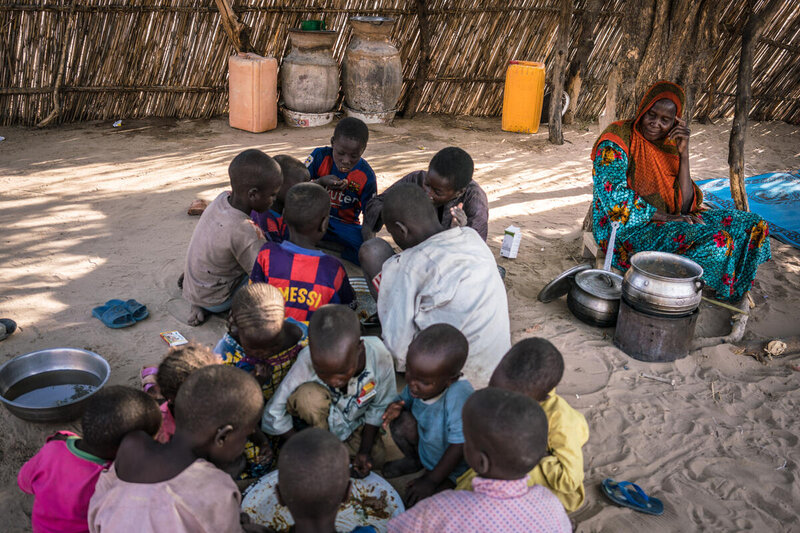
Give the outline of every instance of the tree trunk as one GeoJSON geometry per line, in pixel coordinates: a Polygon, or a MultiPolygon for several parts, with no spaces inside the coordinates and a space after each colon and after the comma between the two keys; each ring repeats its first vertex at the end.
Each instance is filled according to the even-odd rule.
{"type": "Polygon", "coordinates": [[[617,104],[615,116],[620,117],[632,117],[635,113],[638,104],[636,90],[636,79],[650,33],[654,10],[654,0],[628,0],[625,4],[623,26],[622,46],[618,63],[619,73],[619,89],[616,99],[617,104]]]}
{"type": "Polygon", "coordinates": [[[567,62],[571,20],[573,7],[573,0],[560,0],[559,23],[553,57],[549,122],[549,142],[560,145],[564,143],[562,128],[562,95],[564,91],[564,81],[567,62]]]}
{"type": "Polygon", "coordinates": [[[735,110],[734,118],[730,136],[729,145],[730,188],[732,197],[737,209],[744,211],[749,211],[749,205],[745,190],[744,179],[745,170],[744,149],[748,119],[752,101],[752,76],[755,45],[763,32],[766,22],[772,18],[781,6],[781,0],[770,0],[769,4],[758,13],[751,12],[742,32],[742,44],[738,74],[735,110]]]}
{"type": "Polygon", "coordinates": [[[249,38],[250,28],[239,21],[238,17],[234,11],[230,0],[214,0],[220,13],[220,19],[224,29],[236,51],[242,53],[253,51],[249,38]]]}
{"type": "Polygon", "coordinates": [[[619,67],[614,65],[609,75],[607,86],[605,109],[599,120],[600,130],[602,133],[610,124],[616,120],[617,98],[619,83],[619,67]]]}
{"type": "Polygon", "coordinates": [[[594,47],[595,42],[594,29],[596,18],[602,6],[602,0],[590,0],[581,17],[581,24],[582,24],[578,47],[574,58],[570,64],[567,79],[567,91],[570,97],[571,106],[563,118],[563,124],[571,124],[574,119],[582,84],[582,80],[588,59],[594,47]]]}
{"type": "Polygon", "coordinates": [[[429,34],[427,15],[428,15],[425,0],[415,0],[417,14],[420,48],[418,56],[417,67],[413,89],[408,101],[404,115],[407,118],[412,118],[416,115],[418,106],[421,99],[429,69],[430,60],[429,57],[430,53],[429,34]]]}

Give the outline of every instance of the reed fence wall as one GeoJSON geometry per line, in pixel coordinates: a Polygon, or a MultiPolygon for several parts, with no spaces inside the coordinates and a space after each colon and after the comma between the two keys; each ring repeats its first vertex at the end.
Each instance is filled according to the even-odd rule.
{"type": "MultiPolygon", "coordinates": [[[[233,52],[213,0],[0,0],[0,124],[34,125],[52,112],[54,88],[59,87],[62,109],[57,122],[156,116],[179,117],[209,117],[227,112],[227,59],[233,52]]],[[[403,111],[409,103],[420,54],[420,39],[426,39],[430,52],[430,64],[417,108],[418,112],[497,116],[502,110],[502,89],[507,62],[513,58],[549,62],[558,23],[558,0],[233,0],[238,17],[252,29],[251,40],[256,52],[281,59],[288,48],[287,30],[310,18],[320,18],[340,34],[333,51],[340,62],[351,34],[346,20],[352,15],[384,15],[396,18],[391,40],[400,48],[405,82],[399,107],[403,111]],[[420,36],[418,7],[424,2],[428,32],[420,36]]],[[[781,120],[800,124],[800,9],[796,0],[787,0],[779,13],[769,21],[755,52],[752,117],[761,120],[781,120]]],[[[697,98],[695,118],[714,118],[732,115],[738,65],[740,20],[749,0],[732,0],[723,8],[711,66],[697,98]]],[[[603,110],[609,73],[622,48],[626,0],[603,0],[601,10],[591,15],[596,43],[588,59],[576,112],[578,119],[593,120],[603,110]]],[[[577,0],[572,21],[570,53],[574,55],[580,33],[581,16],[589,0],[577,0]]]]}

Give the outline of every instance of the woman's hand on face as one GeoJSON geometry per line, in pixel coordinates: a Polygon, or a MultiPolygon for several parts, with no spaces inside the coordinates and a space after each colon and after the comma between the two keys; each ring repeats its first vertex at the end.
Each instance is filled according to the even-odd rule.
{"type": "Polygon", "coordinates": [[[681,156],[688,155],[688,147],[690,132],[685,121],[679,118],[676,118],[676,123],[668,134],[668,138],[676,141],[677,149],[681,156]]]}

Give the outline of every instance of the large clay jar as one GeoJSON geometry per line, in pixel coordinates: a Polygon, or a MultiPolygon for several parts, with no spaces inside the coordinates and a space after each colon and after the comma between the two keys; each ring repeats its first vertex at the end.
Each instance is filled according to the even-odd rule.
{"type": "Polygon", "coordinates": [[[339,90],[338,65],[332,54],[332,48],[337,37],[337,31],[305,31],[297,29],[289,29],[289,36],[292,50],[284,57],[281,69],[282,96],[285,106],[292,110],[307,113],[322,113],[330,110],[335,106],[339,90]]]}
{"type": "Polygon", "coordinates": [[[395,110],[402,88],[402,69],[399,50],[388,40],[395,19],[384,17],[376,17],[360,16],[349,18],[353,31],[353,35],[345,54],[343,65],[343,87],[347,106],[353,110],[371,113],[380,113],[395,110]]]}

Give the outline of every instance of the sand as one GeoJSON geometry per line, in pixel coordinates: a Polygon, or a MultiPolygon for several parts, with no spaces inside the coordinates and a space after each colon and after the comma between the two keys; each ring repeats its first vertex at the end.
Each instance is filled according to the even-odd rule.
{"type": "MultiPolygon", "coordinates": [[[[513,341],[529,336],[546,336],[563,351],[568,368],[558,391],[588,419],[591,435],[585,449],[587,503],[571,517],[582,532],[737,530],[783,531],[800,530],[797,520],[800,407],[799,378],[781,358],[765,366],[724,346],[701,350],[673,364],[645,364],[632,360],[611,345],[612,330],[586,326],[569,315],[564,299],[543,305],[535,299],[542,285],[580,259],[580,226],[591,198],[590,147],[598,133],[596,125],[566,127],[564,146],[548,145],[545,133],[522,135],[500,132],[499,119],[424,117],[373,127],[366,156],[378,175],[380,191],[409,171],[424,167],[437,149],[454,144],[469,150],[476,162],[476,177],[490,197],[490,246],[498,258],[503,229],[512,223],[523,229],[519,258],[497,260],[506,268],[513,341]],[[610,505],[597,488],[605,477],[632,480],[665,501],[666,513],[653,518],[610,505]],[[675,386],[638,378],[641,370],[676,380],[675,386]]],[[[177,329],[191,339],[211,345],[226,329],[220,318],[193,329],[180,321],[188,310],[175,285],[196,219],[185,214],[193,198],[212,199],[227,186],[227,162],[243,148],[257,147],[271,154],[287,153],[301,158],[330,139],[332,127],[299,130],[285,128],[259,135],[229,129],[225,120],[126,120],[119,129],[107,122],[65,126],[43,131],[20,128],[4,128],[0,152],[0,316],[15,318],[21,330],[0,344],[0,363],[15,355],[49,347],[68,346],[91,349],[107,358],[112,367],[111,383],[139,385],[139,367],[157,363],[166,351],[158,332],[177,329]],[[126,330],[109,330],[91,316],[91,308],[111,298],[135,298],[149,307],[151,318],[126,330]]],[[[748,338],[773,338],[800,333],[800,252],[772,239],[773,260],[760,268],[753,293],[757,306],[748,326],[748,338]]],[[[0,410],[0,511],[4,531],[28,531],[32,499],[16,489],[17,469],[40,448],[46,435],[62,427],[77,429],[74,424],[42,425],[21,421],[4,410],[0,410]]],[[[781,123],[753,123],[746,146],[748,175],[800,167],[800,128],[781,123]]],[[[729,121],[714,125],[692,124],[691,165],[695,179],[726,177],[729,121]]],[[[726,334],[728,313],[703,304],[698,331],[704,335],[726,334]]]]}

